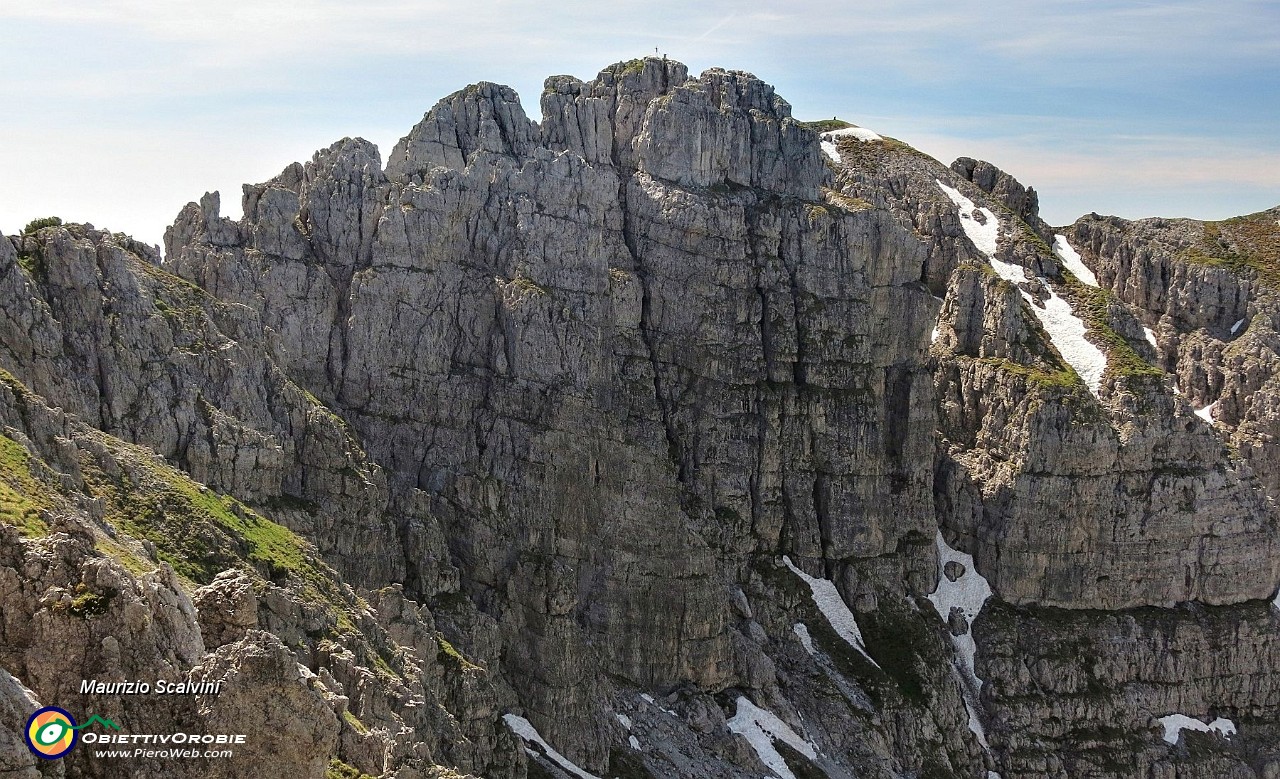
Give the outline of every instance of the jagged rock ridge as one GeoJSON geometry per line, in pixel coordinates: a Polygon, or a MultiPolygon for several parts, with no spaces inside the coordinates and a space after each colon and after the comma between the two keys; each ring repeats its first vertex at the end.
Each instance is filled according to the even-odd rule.
{"type": "MultiPolygon", "coordinates": [[[[4,656],[13,713],[52,700],[84,707],[116,705],[125,721],[248,721],[298,732],[294,743],[261,745],[237,759],[390,776],[484,775],[795,776],[1260,776],[1280,770],[1275,664],[1280,628],[1268,607],[1278,576],[1269,377],[1252,352],[1226,347],[1238,312],[1259,335],[1271,301],[1265,258],[1276,240],[1249,222],[1204,256],[1122,222],[1085,219],[1062,232],[1106,288],[1092,289],[1063,267],[1032,191],[988,163],[961,158],[950,169],[892,139],[834,135],[837,163],[769,86],[748,74],[714,69],[692,79],[682,64],[653,58],[611,66],[592,81],[548,78],[535,124],[508,87],[479,83],[440,101],[383,162],[371,143],[348,138],[244,192],[244,219],[222,219],[216,194],[187,206],[167,233],[165,262],[124,237],[72,225],[0,242],[0,366],[9,371],[0,416],[26,476],[9,480],[26,538],[8,539],[4,656]],[[220,696],[159,712],[66,696],[76,674],[142,674],[157,670],[240,681],[220,696]],[[936,612],[925,596],[968,573],[940,568],[938,533],[972,557],[994,592],[976,620],[936,612]],[[62,656],[33,660],[50,637],[121,643],[124,616],[158,609],[185,615],[93,666],[62,656]],[[1107,360],[1096,394],[1073,369],[1074,349],[1040,312],[1064,310],[1107,360]],[[1155,718],[1230,715],[1241,725],[1233,741],[1195,734],[1165,744],[1155,718]],[[783,558],[833,585],[864,643],[855,647],[783,558]],[[1211,426],[1191,412],[1225,388],[1231,366],[1240,376],[1211,426]],[[975,655],[966,659],[947,635],[973,631],[975,655]],[[50,555],[61,561],[57,575],[32,573],[50,555]]],[[[79,756],[64,763],[72,775],[108,775],[112,768],[79,756]]],[[[192,767],[197,776],[242,769],[238,763],[192,767]]]]}

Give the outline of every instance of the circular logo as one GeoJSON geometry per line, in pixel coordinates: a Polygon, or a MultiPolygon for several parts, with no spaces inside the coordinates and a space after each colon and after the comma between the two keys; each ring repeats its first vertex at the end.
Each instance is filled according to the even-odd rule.
{"type": "Polygon", "coordinates": [[[34,754],[41,758],[51,760],[63,757],[74,747],[78,739],[78,732],[74,729],[77,724],[72,716],[64,710],[56,707],[45,707],[34,712],[28,721],[25,733],[25,741],[34,754]]]}

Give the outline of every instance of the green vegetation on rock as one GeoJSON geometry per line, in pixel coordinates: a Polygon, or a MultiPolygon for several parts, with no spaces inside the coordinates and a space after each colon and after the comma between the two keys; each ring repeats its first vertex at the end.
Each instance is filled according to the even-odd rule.
{"type": "Polygon", "coordinates": [[[33,219],[22,230],[23,235],[31,234],[48,227],[55,227],[63,225],[63,221],[60,217],[54,216],[49,217],[33,219]]]}
{"type": "Polygon", "coordinates": [[[948,661],[931,615],[906,609],[902,601],[892,598],[883,598],[876,610],[859,614],[858,619],[868,653],[892,681],[896,692],[908,703],[917,706],[927,706],[929,702],[929,690],[933,685],[929,673],[930,669],[944,668],[948,661]]]}
{"type": "Polygon", "coordinates": [[[21,535],[29,537],[42,535],[48,529],[40,516],[41,510],[49,508],[51,504],[49,498],[51,490],[36,479],[31,469],[31,455],[20,443],[6,436],[0,434],[0,522],[15,526],[21,535]]]}
{"type": "Polygon", "coordinates": [[[978,358],[973,361],[989,365],[1002,371],[1016,375],[1039,387],[1047,389],[1066,390],[1083,389],[1084,385],[1076,372],[1068,367],[1054,369],[1026,365],[1002,358],[978,358]]]}
{"type": "Polygon", "coordinates": [[[363,722],[353,713],[349,710],[344,710],[342,714],[344,721],[354,729],[358,733],[363,735],[369,732],[368,726],[363,722]]]}
{"type": "Polygon", "coordinates": [[[42,252],[37,250],[32,252],[24,251],[18,253],[17,258],[18,265],[30,276],[34,279],[40,280],[44,280],[46,270],[42,252]]]}
{"type": "MultiPolygon", "coordinates": [[[[109,476],[90,459],[81,461],[89,493],[106,501],[106,519],[133,539],[151,541],[160,560],[169,563],[179,575],[196,584],[208,584],[219,572],[232,568],[246,569],[271,582],[296,581],[306,601],[326,604],[338,632],[354,631],[353,615],[359,604],[343,590],[336,573],[320,559],[318,552],[294,532],[232,499],[208,489],[140,447],[116,443],[114,454],[129,465],[132,472],[109,476]]],[[[109,447],[111,439],[102,437],[109,447]]]]}
{"type": "Polygon", "coordinates": [[[617,63],[611,68],[620,76],[639,73],[643,71],[645,63],[645,58],[635,58],[627,61],[617,63]]]}
{"type": "Polygon", "coordinates": [[[373,779],[375,778],[365,773],[335,757],[330,759],[329,763],[324,775],[324,779],[373,779]]]}
{"type": "Polygon", "coordinates": [[[83,618],[100,615],[106,612],[115,593],[100,593],[90,590],[84,583],[76,585],[76,593],[68,609],[69,614],[83,618]]]}
{"type": "Polygon", "coordinates": [[[1132,384],[1153,381],[1157,383],[1163,381],[1164,374],[1161,369],[1148,363],[1133,349],[1132,345],[1110,325],[1112,304],[1117,304],[1115,294],[1109,290],[1086,285],[1068,273],[1064,273],[1065,285],[1077,304],[1076,310],[1086,324],[1107,357],[1107,372],[1122,377],[1132,384]]]}
{"type": "Polygon", "coordinates": [[[437,659],[443,664],[451,665],[462,671],[483,671],[483,667],[470,661],[455,648],[443,635],[437,634],[436,638],[439,648],[437,659]]]}
{"type": "Polygon", "coordinates": [[[853,127],[852,123],[833,117],[832,119],[828,119],[813,121],[807,121],[797,122],[802,126],[808,128],[820,133],[853,127]]]}
{"type": "Polygon", "coordinates": [[[1224,268],[1234,273],[1253,277],[1266,286],[1280,289],[1280,225],[1272,212],[1261,212],[1220,221],[1203,223],[1203,234],[1198,242],[1181,253],[1178,258],[1195,264],[1224,268]]]}

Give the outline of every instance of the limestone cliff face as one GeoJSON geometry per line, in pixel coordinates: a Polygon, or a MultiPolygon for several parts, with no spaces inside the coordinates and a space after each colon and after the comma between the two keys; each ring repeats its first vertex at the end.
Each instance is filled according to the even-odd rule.
{"type": "MultiPolygon", "coordinates": [[[[237,760],[281,760],[309,775],[350,770],[385,776],[976,776],[1274,775],[1280,626],[1266,604],[1280,582],[1266,330],[1269,278],[1244,261],[1193,264],[1171,237],[1136,235],[1124,223],[1085,219],[1063,233],[1103,285],[1093,289],[1068,269],[1031,190],[988,163],[961,158],[950,169],[894,140],[811,130],[767,84],[745,73],[712,69],[693,79],[681,64],[654,58],[611,66],[594,79],[548,78],[535,124],[509,88],[482,82],[443,99],[383,160],[369,142],[347,138],[245,191],[243,220],[223,219],[216,193],[186,207],[167,233],[165,261],[127,238],[78,225],[0,241],[0,415],[12,474],[0,483],[10,535],[4,562],[0,759],[33,769],[14,734],[36,702],[105,708],[139,724],[257,722],[290,738],[263,738],[237,760]],[[164,673],[226,681],[226,690],[149,711],[126,700],[74,699],[73,677],[164,673]],[[1241,734],[1166,744],[1154,720],[1170,714],[1234,716],[1241,734]],[[35,655],[48,638],[117,648],[92,669],[69,654],[35,655]],[[1210,395],[1222,398],[1216,427],[1191,413],[1210,395]],[[1219,347],[1238,318],[1245,317],[1248,348],[1219,347]],[[991,600],[965,601],[985,576],[991,600]]],[[[77,777],[123,770],[79,755],[58,765],[77,777]]],[[[1229,250],[1251,258],[1277,244],[1252,231],[1229,250]]]]}

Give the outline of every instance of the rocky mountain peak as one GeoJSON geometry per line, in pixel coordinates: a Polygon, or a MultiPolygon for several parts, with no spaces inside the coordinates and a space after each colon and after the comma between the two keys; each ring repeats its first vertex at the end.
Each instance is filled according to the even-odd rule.
{"type": "Polygon", "coordinates": [[[963,178],[975,184],[983,191],[991,195],[1024,222],[1033,227],[1042,238],[1049,238],[1049,228],[1040,218],[1038,208],[1038,195],[1033,188],[1024,186],[1015,178],[989,162],[966,157],[960,157],[951,163],[950,169],[963,178]]]}
{"type": "MultiPolygon", "coordinates": [[[[20,745],[25,719],[40,703],[104,712],[140,731],[203,722],[265,734],[231,760],[167,764],[146,776],[238,776],[253,772],[395,777],[983,777],[1274,776],[1280,769],[1280,634],[1271,602],[1280,579],[1280,414],[1276,210],[1220,222],[1085,218],[1055,235],[1037,216],[1035,192],[989,163],[961,157],[951,167],[867,128],[806,127],[769,85],[747,73],[713,68],[692,79],[681,63],[653,57],[608,66],[593,79],[547,78],[536,125],[509,88],[481,82],[441,100],[383,161],[370,142],[347,138],[243,191],[244,217],[224,219],[216,192],[186,206],[166,234],[167,258],[103,230],[52,224],[0,244],[0,768],[33,774],[36,759],[20,745]],[[161,675],[227,682],[223,692],[157,705],[78,692],[78,679],[161,675]]],[[[60,763],[72,777],[121,772],[79,754],[60,763]]]]}

